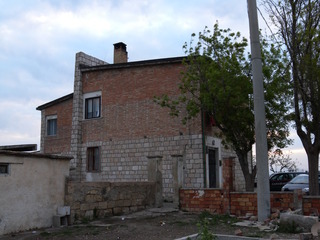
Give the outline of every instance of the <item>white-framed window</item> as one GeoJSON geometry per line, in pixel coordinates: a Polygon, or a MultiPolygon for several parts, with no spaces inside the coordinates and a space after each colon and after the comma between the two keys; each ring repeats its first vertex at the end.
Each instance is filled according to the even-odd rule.
{"type": "Polygon", "coordinates": [[[0,175],[5,174],[9,174],[10,167],[9,169],[10,166],[9,163],[0,163],[0,175]]]}
{"type": "Polygon", "coordinates": [[[88,93],[84,94],[84,119],[100,118],[101,116],[101,93],[99,90],[98,92],[88,93]]]}
{"type": "Polygon", "coordinates": [[[57,134],[57,115],[50,115],[52,116],[47,116],[46,119],[46,135],[49,136],[56,136],[57,134]]]}
{"type": "Polygon", "coordinates": [[[100,148],[98,147],[91,147],[87,148],[87,171],[90,172],[98,172],[100,169],[100,148]]]}

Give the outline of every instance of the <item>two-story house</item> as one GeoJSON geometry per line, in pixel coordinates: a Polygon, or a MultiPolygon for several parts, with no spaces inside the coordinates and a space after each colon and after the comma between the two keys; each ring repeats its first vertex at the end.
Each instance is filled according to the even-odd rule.
{"type": "MultiPolygon", "coordinates": [[[[38,107],[41,112],[41,152],[53,154],[70,154],[74,157],[70,167],[71,181],[90,182],[129,182],[160,181],[162,200],[177,202],[179,187],[202,188],[218,188],[222,186],[222,179],[221,162],[224,157],[235,156],[230,150],[226,150],[221,143],[221,139],[214,136],[214,127],[208,121],[200,117],[183,125],[180,119],[169,115],[169,110],[161,107],[154,101],[154,96],[160,96],[166,94],[172,97],[179,95],[179,84],[181,77],[181,72],[186,70],[181,57],[129,62],[125,43],[114,44],[114,63],[110,64],[81,52],[76,54],[74,85],[73,93],[47,103],[38,107]]],[[[243,177],[238,169],[239,176],[235,185],[239,189],[243,188],[243,177]]]]}

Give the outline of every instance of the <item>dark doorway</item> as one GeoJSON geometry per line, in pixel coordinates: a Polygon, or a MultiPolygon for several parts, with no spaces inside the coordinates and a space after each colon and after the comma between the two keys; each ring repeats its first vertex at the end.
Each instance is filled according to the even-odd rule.
{"type": "Polygon", "coordinates": [[[216,188],[217,186],[217,166],[216,155],[216,151],[213,149],[209,149],[208,155],[209,159],[208,158],[209,164],[209,188],[216,188]]]}

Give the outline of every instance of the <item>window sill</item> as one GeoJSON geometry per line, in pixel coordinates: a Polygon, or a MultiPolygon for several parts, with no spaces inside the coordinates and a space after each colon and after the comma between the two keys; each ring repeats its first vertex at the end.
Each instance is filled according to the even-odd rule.
{"type": "Polygon", "coordinates": [[[98,120],[103,119],[103,117],[98,117],[100,118],[91,118],[87,119],[83,118],[83,121],[87,121],[98,120]]]}

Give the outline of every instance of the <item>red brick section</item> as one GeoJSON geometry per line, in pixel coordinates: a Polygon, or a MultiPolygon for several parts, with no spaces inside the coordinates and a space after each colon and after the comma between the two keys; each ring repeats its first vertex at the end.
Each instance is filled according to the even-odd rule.
{"type": "Polygon", "coordinates": [[[234,191],[234,175],[233,177],[234,171],[233,167],[234,165],[234,158],[230,157],[231,158],[224,158],[222,162],[223,190],[224,190],[223,193],[224,196],[223,201],[223,207],[222,211],[230,213],[230,192],[233,191],[234,191]]]}
{"type": "MultiPolygon", "coordinates": [[[[226,214],[230,214],[238,216],[243,216],[250,213],[257,215],[257,193],[249,193],[231,192],[226,195],[226,192],[221,189],[180,189],[180,204],[181,210],[193,212],[197,212],[208,211],[213,213],[226,214]],[[225,203],[226,202],[225,198],[228,198],[230,202],[230,206],[226,206],[225,203]]],[[[294,194],[291,192],[275,192],[270,194],[271,200],[271,206],[272,212],[277,210],[282,211],[289,209],[294,209],[294,194]]],[[[320,203],[317,208],[320,210],[320,203]]]]}
{"type": "Polygon", "coordinates": [[[233,175],[234,171],[233,169],[234,163],[234,158],[224,158],[223,161],[222,165],[223,183],[223,189],[226,191],[234,191],[234,185],[233,183],[234,179],[233,175]]]}
{"type": "Polygon", "coordinates": [[[255,215],[256,215],[257,211],[257,198],[256,193],[240,193],[236,192],[234,193],[230,193],[230,214],[231,214],[238,216],[242,216],[247,214],[245,213],[251,213],[255,215]]]}
{"type": "Polygon", "coordinates": [[[271,211],[274,212],[277,210],[282,211],[288,210],[290,207],[290,209],[294,209],[294,193],[290,192],[272,192],[270,193],[271,205],[271,211]]]}
{"type": "Polygon", "coordinates": [[[83,93],[101,91],[102,95],[102,105],[101,118],[88,121],[83,121],[82,125],[83,133],[82,138],[83,142],[98,141],[105,141],[121,139],[141,139],[145,137],[156,136],[162,137],[171,136],[176,136],[180,134],[201,133],[200,124],[196,125],[194,130],[189,131],[187,127],[181,124],[181,119],[170,117],[168,108],[163,108],[154,102],[153,98],[165,94],[172,96],[179,94],[179,85],[181,77],[181,72],[184,68],[183,63],[171,63],[151,66],[137,66],[124,69],[110,69],[83,73],[83,93]]]}
{"type": "Polygon", "coordinates": [[[305,196],[302,201],[303,203],[302,207],[304,216],[305,215],[319,215],[320,211],[320,196],[305,196]]]}
{"type": "Polygon", "coordinates": [[[218,189],[181,189],[180,192],[180,204],[181,210],[193,212],[198,212],[207,211],[213,213],[223,214],[224,213],[223,208],[223,200],[224,196],[222,190],[218,189]]]}
{"type": "Polygon", "coordinates": [[[44,153],[50,153],[52,154],[57,153],[61,154],[66,153],[66,154],[70,152],[71,131],[72,127],[72,106],[73,102],[71,98],[67,100],[53,106],[49,107],[44,110],[46,116],[53,115],[57,115],[57,136],[46,136],[46,132],[44,135],[44,150],[43,148],[44,153]]]}

